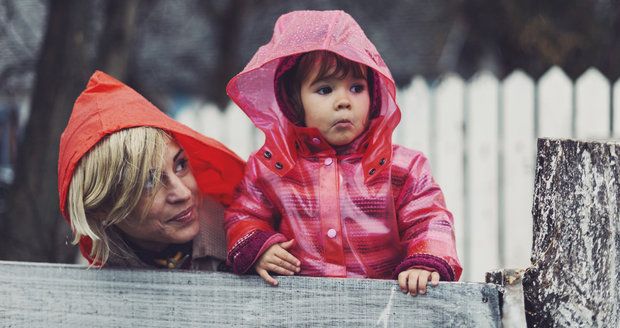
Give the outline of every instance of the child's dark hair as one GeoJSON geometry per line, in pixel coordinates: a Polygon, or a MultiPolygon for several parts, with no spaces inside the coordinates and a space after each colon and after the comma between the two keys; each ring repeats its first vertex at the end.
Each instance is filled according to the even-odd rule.
{"type": "MultiPolygon", "coordinates": [[[[370,104],[373,105],[374,87],[374,75],[372,69],[362,64],[347,59],[329,51],[312,51],[296,57],[290,57],[281,64],[276,73],[276,97],[281,109],[287,118],[294,124],[300,126],[305,126],[305,118],[304,111],[301,99],[301,85],[304,80],[307,79],[315,63],[319,64],[319,71],[314,81],[333,78],[342,79],[350,74],[357,79],[366,79],[368,86],[368,90],[370,97],[370,104]]],[[[377,113],[371,109],[370,118],[375,117],[377,113]]]]}

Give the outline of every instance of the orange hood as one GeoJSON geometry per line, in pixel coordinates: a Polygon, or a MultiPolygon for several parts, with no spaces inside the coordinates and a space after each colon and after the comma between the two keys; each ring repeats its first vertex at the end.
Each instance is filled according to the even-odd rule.
{"type": "MultiPolygon", "coordinates": [[[[102,72],[96,71],[91,77],[86,88],[77,99],[67,126],[61,136],[58,169],[58,187],[61,213],[70,222],[66,207],[67,194],[74,170],[82,157],[105,136],[123,129],[142,126],[159,128],[171,134],[181,147],[185,149],[194,176],[202,193],[211,196],[225,205],[230,205],[234,189],[243,176],[245,162],[220,142],[202,135],[166,115],[138,93],[121,82],[102,72]]],[[[91,239],[82,237],[80,248],[85,257],[89,259],[91,239]]]]}

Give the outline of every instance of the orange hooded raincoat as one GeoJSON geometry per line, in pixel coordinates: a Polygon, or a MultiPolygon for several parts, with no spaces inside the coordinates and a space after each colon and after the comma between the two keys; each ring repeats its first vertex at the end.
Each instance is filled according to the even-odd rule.
{"type": "MultiPolygon", "coordinates": [[[[130,87],[102,72],[98,71],[91,76],[86,88],[77,99],[67,126],[61,137],[58,167],[58,186],[61,212],[67,221],[71,220],[67,212],[66,201],[70,183],[76,166],[84,155],[104,137],[122,129],[143,126],[159,128],[168,132],[186,152],[192,172],[202,193],[211,197],[225,205],[231,204],[234,189],[242,177],[245,164],[239,157],[218,141],[207,137],[174,120],[162,112],[130,87]]],[[[79,244],[82,255],[90,262],[94,261],[90,256],[92,241],[87,237],[83,237],[79,244]]]]}

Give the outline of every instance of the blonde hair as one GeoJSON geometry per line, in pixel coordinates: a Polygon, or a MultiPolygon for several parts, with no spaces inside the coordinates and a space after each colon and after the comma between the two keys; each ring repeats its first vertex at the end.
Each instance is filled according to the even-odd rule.
{"type": "Polygon", "coordinates": [[[74,235],[73,245],[77,244],[84,235],[92,240],[91,256],[96,264],[104,265],[110,256],[112,241],[108,229],[132,215],[138,215],[143,218],[151,204],[153,196],[139,213],[135,212],[137,205],[144,195],[154,195],[161,185],[159,179],[164,163],[166,144],[171,138],[167,133],[160,129],[148,127],[137,127],[118,131],[104,138],[82,157],[74,171],[69,188],[66,206],[74,235]]]}

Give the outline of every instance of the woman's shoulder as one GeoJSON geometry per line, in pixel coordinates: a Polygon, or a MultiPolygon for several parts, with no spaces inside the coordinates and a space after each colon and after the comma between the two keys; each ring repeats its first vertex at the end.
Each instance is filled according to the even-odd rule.
{"type": "Polygon", "coordinates": [[[194,237],[193,244],[193,252],[192,256],[193,260],[204,258],[226,259],[226,240],[224,228],[223,229],[224,213],[225,209],[223,205],[205,194],[198,209],[200,221],[200,226],[199,233],[194,237]]]}

